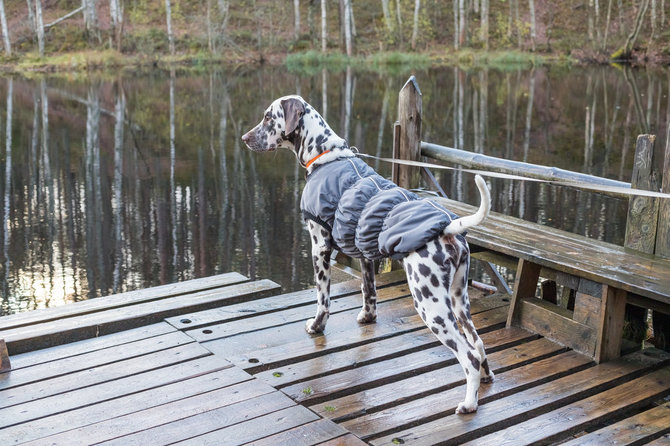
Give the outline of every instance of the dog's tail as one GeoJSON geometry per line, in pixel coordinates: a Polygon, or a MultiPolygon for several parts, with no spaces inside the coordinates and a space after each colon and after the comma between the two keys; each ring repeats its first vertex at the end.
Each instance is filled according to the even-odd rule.
{"type": "Polygon", "coordinates": [[[481,196],[481,201],[479,209],[474,214],[459,218],[451,222],[443,231],[445,235],[462,233],[468,229],[481,223],[489,214],[491,205],[491,201],[490,192],[484,180],[480,175],[475,175],[475,181],[481,196]]]}

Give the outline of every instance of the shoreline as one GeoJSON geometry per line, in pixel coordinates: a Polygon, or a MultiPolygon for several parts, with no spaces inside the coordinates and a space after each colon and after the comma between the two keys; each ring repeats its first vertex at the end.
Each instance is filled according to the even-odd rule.
{"type": "Polygon", "coordinates": [[[153,70],[168,71],[176,69],[198,70],[221,63],[236,68],[247,66],[274,65],[286,65],[290,71],[310,71],[315,68],[333,70],[343,69],[348,65],[357,65],[373,71],[391,70],[401,68],[420,69],[444,66],[457,66],[468,69],[475,68],[515,69],[549,64],[582,65],[625,65],[651,67],[670,67],[670,56],[658,56],[651,59],[646,55],[639,55],[632,60],[617,61],[591,55],[580,58],[549,53],[528,52],[516,50],[488,51],[465,49],[458,51],[429,51],[418,53],[392,51],[379,53],[361,54],[349,57],[341,53],[331,52],[323,53],[313,50],[269,56],[258,52],[240,54],[239,52],[229,51],[218,55],[206,53],[168,55],[124,54],[113,50],[72,52],[40,58],[34,54],[25,55],[15,61],[0,61],[0,71],[4,74],[23,74],[106,73],[111,70],[132,71],[153,70]]]}

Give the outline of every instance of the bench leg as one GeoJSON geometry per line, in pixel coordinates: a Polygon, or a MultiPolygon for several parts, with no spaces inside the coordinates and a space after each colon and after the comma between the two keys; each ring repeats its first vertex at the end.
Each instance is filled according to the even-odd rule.
{"type": "Polygon", "coordinates": [[[0,339],[0,373],[5,372],[11,370],[11,366],[8,352],[6,344],[4,339],[0,339]]]}
{"type": "Polygon", "coordinates": [[[599,363],[620,357],[624,319],[626,306],[627,292],[619,289],[604,285],[602,291],[600,318],[598,332],[598,336],[596,342],[595,361],[599,363]]]}
{"type": "Polygon", "coordinates": [[[525,298],[534,297],[536,292],[541,266],[523,259],[519,259],[513,293],[508,315],[507,326],[510,327],[518,321],[518,312],[520,300],[525,298]]]}
{"type": "Polygon", "coordinates": [[[670,314],[662,313],[655,310],[652,315],[655,346],[666,351],[670,351],[670,314]]]}

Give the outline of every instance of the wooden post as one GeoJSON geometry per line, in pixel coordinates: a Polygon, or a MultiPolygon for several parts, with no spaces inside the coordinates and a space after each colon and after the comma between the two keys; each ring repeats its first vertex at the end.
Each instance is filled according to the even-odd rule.
{"type": "MultiPolygon", "coordinates": [[[[653,197],[633,196],[629,201],[629,205],[625,238],[625,246],[645,253],[654,253],[655,248],[659,206],[659,200],[653,197]]],[[[654,151],[655,135],[639,135],[637,139],[633,172],[630,186],[635,189],[659,191],[662,174],[655,168],[656,162],[654,151]]]]}
{"type": "MultiPolygon", "coordinates": [[[[632,196],[629,200],[629,205],[624,246],[633,249],[649,254],[653,254],[655,248],[659,208],[660,202],[658,198],[638,196],[632,196]]],[[[631,187],[635,189],[659,191],[662,176],[657,167],[658,161],[655,152],[655,135],[642,134],[637,137],[633,171],[631,182],[631,187]]],[[[625,312],[625,320],[627,321],[626,338],[641,344],[646,334],[647,309],[627,304],[625,312]]]]}
{"type": "MultiPolygon", "coordinates": [[[[660,199],[655,250],[655,255],[667,258],[670,258],[670,199],[660,199]]],[[[667,131],[666,144],[664,156],[664,162],[661,192],[670,193],[670,122],[667,131]]]]}
{"type": "Polygon", "coordinates": [[[600,318],[599,327],[596,341],[595,360],[598,363],[619,357],[622,343],[622,335],[624,319],[623,314],[626,308],[626,291],[607,286],[603,286],[601,301],[600,318]]]}
{"type": "Polygon", "coordinates": [[[534,297],[536,292],[541,266],[523,259],[519,259],[514,287],[514,291],[510,305],[507,322],[507,328],[517,323],[518,316],[517,314],[520,302],[524,298],[534,297]]]}
{"type": "MultiPolygon", "coordinates": [[[[655,255],[666,258],[670,258],[670,199],[660,199],[655,251],[655,255]]],[[[654,311],[652,316],[655,346],[670,352],[670,315],[654,311]]],[[[666,145],[665,149],[662,186],[661,191],[665,193],[670,193],[670,123],[667,130],[666,145]]]]}
{"type": "MultiPolygon", "coordinates": [[[[397,144],[398,153],[396,158],[406,160],[418,160],[420,156],[421,126],[422,124],[422,95],[415,77],[411,76],[401,90],[399,94],[398,113],[398,123],[400,127],[400,132],[397,144]]],[[[402,187],[409,188],[418,186],[420,172],[418,168],[406,166],[398,166],[397,172],[397,184],[402,187]]]]}
{"type": "Polygon", "coordinates": [[[4,339],[0,339],[0,373],[10,371],[11,369],[11,365],[10,361],[7,347],[4,339]]]}

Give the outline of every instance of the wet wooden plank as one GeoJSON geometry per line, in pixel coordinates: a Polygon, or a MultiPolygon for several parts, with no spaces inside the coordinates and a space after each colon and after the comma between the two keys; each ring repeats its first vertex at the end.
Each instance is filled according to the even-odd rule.
{"type": "Polygon", "coordinates": [[[219,446],[223,444],[228,445],[238,445],[250,442],[314,421],[318,418],[315,414],[302,406],[293,406],[288,408],[240,423],[183,441],[173,443],[177,445],[219,446]]]}
{"type": "Polygon", "coordinates": [[[280,445],[303,446],[310,446],[318,444],[344,436],[348,433],[344,428],[329,420],[325,419],[321,419],[298,427],[248,444],[250,446],[273,446],[280,445]]]}
{"type": "Polygon", "coordinates": [[[0,409],[0,428],[26,422],[80,408],[104,401],[163,386],[208,373],[230,367],[230,363],[219,357],[210,356],[151,370],[151,365],[147,371],[123,378],[102,383],[95,386],[82,388],[64,393],[0,409]]]}
{"type": "MultiPolygon", "coordinates": [[[[670,260],[636,253],[622,247],[548,227],[534,224],[512,217],[492,212],[482,224],[469,230],[468,239],[471,244],[536,263],[546,267],[639,294],[648,298],[670,304],[670,260]]],[[[475,207],[447,199],[445,205],[458,214],[464,215],[475,212],[475,207]]]]}
{"type": "MultiPolygon", "coordinates": [[[[204,342],[283,325],[300,321],[304,324],[309,319],[314,317],[315,305],[313,299],[308,304],[255,317],[234,320],[207,326],[193,330],[188,330],[187,334],[199,342],[204,342]]],[[[363,300],[361,293],[338,298],[331,302],[330,311],[331,316],[339,312],[356,309],[360,310],[363,300]]],[[[408,296],[410,292],[406,283],[378,290],[377,301],[379,305],[383,302],[408,296]]]]}
{"type": "MultiPolygon", "coordinates": [[[[37,400],[47,397],[130,376],[149,370],[168,366],[181,362],[208,356],[209,352],[201,346],[195,343],[191,343],[148,354],[142,356],[90,368],[58,376],[44,378],[47,370],[36,370],[34,374],[28,375],[24,381],[21,373],[15,381],[11,375],[8,380],[10,387],[6,389],[0,390],[0,409],[6,407],[37,400]],[[42,379],[28,386],[18,385],[26,381],[30,382],[36,375],[42,379]]],[[[50,368],[52,364],[47,364],[39,368],[50,368]]]]}
{"type": "Polygon", "coordinates": [[[666,368],[651,373],[588,398],[565,406],[532,419],[507,428],[484,437],[478,438],[466,444],[470,446],[492,446],[530,444],[545,444],[567,438],[572,435],[610,417],[615,417],[626,411],[633,410],[651,402],[655,399],[663,396],[670,391],[670,369],[666,368]]]}
{"type": "MultiPolygon", "coordinates": [[[[297,355],[308,353],[327,340],[334,340],[346,335],[351,340],[355,340],[365,333],[379,333],[393,331],[390,326],[396,327],[403,321],[417,314],[410,299],[401,299],[382,302],[378,305],[378,318],[376,324],[358,324],[356,317],[360,309],[357,308],[333,314],[329,318],[324,334],[310,335],[306,333],[304,321],[292,322],[279,326],[202,343],[210,350],[227,358],[234,358],[234,363],[247,367],[256,367],[261,363],[253,361],[249,365],[247,358],[260,358],[259,354],[266,351],[283,352],[282,357],[287,358],[293,358],[297,355]]],[[[417,323],[407,329],[414,330],[419,328],[417,323]]],[[[369,334],[366,338],[374,337],[369,334]]]]}
{"type": "MultiPolygon", "coordinates": [[[[337,314],[330,320],[325,334],[312,337],[301,334],[298,340],[286,344],[244,352],[240,354],[230,356],[219,346],[211,346],[212,342],[205,344],[211,350],[228,358],[234,363],[253,373],[320,356],[344,349],[353,347],[423,329],[425,325],[414,309],[411,299],[407,299],[407,306],[389,311],[391,319],[385,319],[383,307],[375,324],[359,325],[356,321],[355,316],[358,310],[337,314]],[[344,318],[344,321],[338,322],[338,318],[344,318]]],[[[494,328],[501,328],[507,316],[506,308],[502,307],[487,311],[479,315],[483,322],[494,328]]]]}
{"type": "MultiPolygon", "coordinates": [[[[457,444],[488,434],[593,395],[599,392],[635,378],[662,365],[667,365],[670,359],[670,355],[654,350],[654,356],[638,352],[616,360],[600,364],[587,369],[487,403],[480,406],[476,414],[466,415],[450,415],[398,432],[394,427],[392,432],[385,433],[383,437],[371,440],[372,445],[393,445],[396,438],[413,445],[425,445],[446,442],[457,444]]],[[[498,379],[490,387],[497,386],[498,379]]],[[[344,427],[348,427],[347,423],[343,423],[344,427]]]]}
{"type": "MultiPolygon", "coordinates": [[[[364,389],[416,374],[456,364],[457,361],[452,351],[444,346],[440,345],[429,349],[416,352],[349,370],[302,382],[283,388],[282,391],[298,402],[311,405],[323,400],[336,398],[344,394],[358,392],[364,389]]],[[[482,334],[481,337],[489,351],[499,349],[514,343],[518,342],[517,332],[513,330],[507,331],[498,330],[482,334]],[[509,333],[511,338],[503,334],[509,333]]],[[[460,378],[465,379],[461,368],[457,373],[460,378]]],[[[554,349],[561,348],[550,342],[554,349]]],[[[459,364],[455,368],[460,369],[459,364]]]]}
{"type": "MultiPolygon", "coordinates": [[[[338,421],[349,419],[391,408],[395,405],[412,400],[416,400],[434,393],[442,392],[454,387],[464,384],[465,376],[459,364],[453,363],[430,371],[399,379],[342,397],[330,399],[310,407],[313,411],[322,416],[338,421]]],[[[507,349],[488,354],[489,363],[494,373],[498,374],[513,368],[519,368],[530,362],[539,361],[548,356],[556,354],[564,349],[560,346],[545,339],[541,339],[507,349]]],[[[577,358],[580,365],[584,365],[588,363],[586,359],[571,355],[565,355],[561,358],[577,358]]],[[[491,395],[494,390],[489,389],[487,396],[491,395]]],[[[516,329],[504,329],[512,332],[516,329]]],[[[499,331],[491,333],[500,335],[499,331]]]]}
{"type": "Polygon", "coordinates": [[[161,322],[159,323],[136,328],[98,337],[70,343],[39,350],[32,351],[15,355],[12,356],[13,368],[15,370],[57,360],[92,352],[141,340],[170,333],[176,332],[175,328],[166,323],[161,322]]]}
{"type": "Polygon", "coordinates": [[[647,443],[646,442],[647,446],[666,446],[670,445],[670,434],[664,434],[664,435],[658,438],[647,443]]]}
{"type": "MultiPolygon", "coordinates": [[[[166,322],[181,330],[187,330],[243,318],[250,318],[269,313],[315,303],[316,298],[315,289],[308,289],[257,300],[227,306],[223,308],[217,308],[191,313],[183,313],[177,316],[167,318],[166,322]]],[[[332,284],[331,289],[331,298],[334,304],[341,297],[348,296],[352,294],[360,294],[361,279],[355,279],[344,282],[332,284]]],[[[401,269],[389,273],[381,274],[376,277],[377,288],[380,290],[389,286],[398,285],[406,282],[405,273],[401,269]]]]}
{"type": "Polygon", "coordinates": [[[191,428],[197,421],[203,424],[197,428],[203,429],[208,421],[210,429],[220,428],[256,416],[294,405],[291,401],[277,392],[271,387],[257,380],[252,380],[148,409],[85,426],[42,439],[35,443],[69,446],[97,444],[138,445],[151,445],[165,444],[187,438],[195,434],[191,428]]]}
{"type": "Polygon", "coordinates": [[[659,436],[670,432],[670,402],[665,404],[629,417],[623,420],[561,444],[564,446],[600,446],[606,444],[611,444],[624,445],[645,443],[659,436]]]}
{"type": "Polygon", "coordinates": [[[361,440],[352,434],[347,434],[347,435],[328,441],[319,444],[318,446],[364,446],[368,444],[361,440]]]}
{"type": "MultiPolygon", "coordinates": [[[[255,376],[266,381],[277,388],[282,388],[297,382],[362,366],[379,361],[406,355],[413,352],[441,345],[439,341],[429,329],[425,328],[420,330],[339,351],[334,351],[327,355],[320,356],[302,361],[286,364],[280,367],[258,372],[255,376]]],[[[522,329],[516,329],[505,331],[504,337],[511,343],[534,338],[537,336],[522,329]]],[[[473,300],[471,309],[474,316],[483,311],[488,305],[479,305],[480,300],[473,300]]],[[[480,326],[478,328],[483,336],[490,327],[480,326]]]]}
{"type": "MultiPolygon", "coordinates": [[[[402,431],[412,425],[436,419],[446,422],[462,418],[454,414],[457,406],[465,397],[465,385],[460,385],[441,392],[428,393],[420,398],[385,408],[379,411],[359,416],[353,419],[343,421],[342,425],[356,435],[364,439],[374,438],[399,431],[400,438],[414,438],[407,435],[414,430],[402,431]]],[[[567,352],[500,373],[492,384],[484,384],[479,388],[480,404],[478,413],[489,404],[496,404],[502,397],[547,382],[585,368],[591,363],[590,359],[574,352],[567,352]]],[[[487,423],[484,415],[478,419],[485,428],[494,421],[487,423]]],[[[452,371],[453,379],[463,379],[456,375],[457,371],[455,366],[452,371]]],[[[450,438],[451,434],[442,432],[445,439],[450,438]]],[[[534,396],[528,400],[532,401],[538,397],[531,392],[527,392],[534,396]]],[[[432,429],[426,432],[431,434],[432,429]]]]}
{"type": "Polygon", "coordinates": [[[159,322],[163,319],[180,313],[209,308],[267,296],[274,294],[279,290],[280,286],[268,279],[224,287],[213,291],[207,291],[191,294],[187,297],[178,296],[84,315],[61,319],[55,321],[7,330],[3,332],[11,354],[19,353],[99,336],[148,324],[159,322]]]}
{"type": "Polygon", "coordinates": [[[232,272],[213,276],[164,285],[102,297],[58,307],[37,310],[0,317],[0,331],[23,326],[52,321],[66,317],[70,317],[132,305],[172,297],[224,287],[248,281],[248,278],[236,272],[232,272]]]}
{"type": "Polygon", "coordinates": [[[151,359],[147,355],[194,342],[192,338],[180,332],[174,332],[167,334],[104,349],[52,361],[46,364],[41,364],[12,371],[8,376],[0,378],[0,391],[19,386],[43,380],[48,380],[67,375],[64,379],[77,378],[76,372],[86,371],[83,375],[98,374],[104,374],[107,369],[122,369],[128,366],[128,359],[143,357],[133,362],[144,362],[151,359]]]}
{"type": "Polygon", "coordinates": [[[188,373],[176,376],[179,381],[120,397],[116,397],[79,408],[16,425],[0,429],[0,444],[11,444],[15,439],[20,438],[24,441],[30,441],[50,436],[89,425],[123,416],[131,412],[139,411],[175,402],[237,384],[252,379],[252,376],[236,367],[230,367],[225,369],[208,372],[195,376],[189,376],[188,373]]]}

